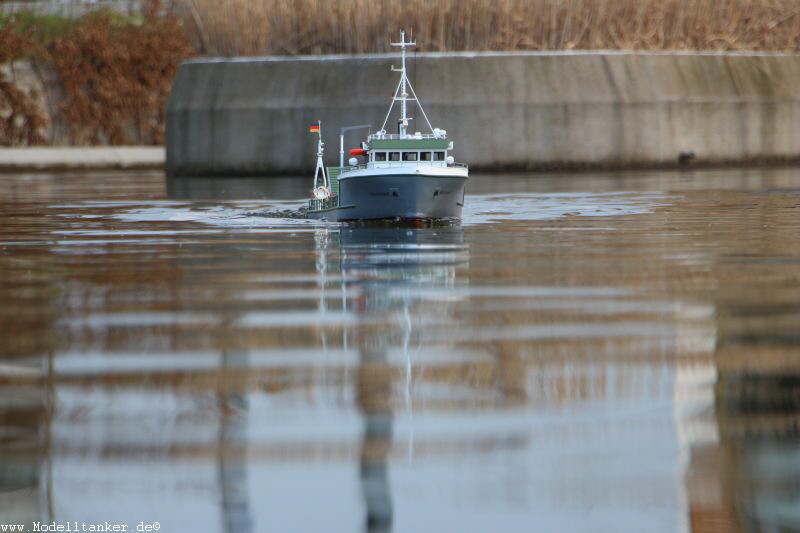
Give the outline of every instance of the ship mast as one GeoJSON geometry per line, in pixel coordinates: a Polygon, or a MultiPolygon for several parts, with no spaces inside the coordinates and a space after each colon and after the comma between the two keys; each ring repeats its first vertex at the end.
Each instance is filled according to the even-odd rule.
{"type": "Polygon", "coordinates": [[[416,45],[412,36],[412,41],[405,41],[405,31],[401,29],[401,41],[396,43],[390,43],[391,46],[400,47],[402,60],[401,68],[390,67],[392,71],[401,73],[400,80],[395,91],[391,104],[380,130],[376,135],[381,136],[386,134],[385,128],[394,106],[395,102],[400,101],[400,106],[399,133],[398,137],[403,138],[408,136],[408,129],[409,121],[413,119],[408,116],[408,107],[407,102],[411,100],[416,102],[417,108],[420,111],[432,133],[436,134],[424,110],[421,105],[413,87],[407,76],[406,65],[406,49],[416,45]]]}
{"type": "Polygon", "coordinates": [[[410,120],[407,114],[408,86],[409,85],[406,70],[406,48],[416,45],[413,41],[405,42],[405,31],[401,29],[401,41],[398,43],[389,43],[393,46],[400,47],[401,51],[402,64],[400,69],[396,69],[392,66],[392,70],[401,72],[400,88],[399,92],[399,96],[394,99],[399,99],[401,104],[401,113],[399,134],[401,138],[407,134],[408,122],[410,120]]]}

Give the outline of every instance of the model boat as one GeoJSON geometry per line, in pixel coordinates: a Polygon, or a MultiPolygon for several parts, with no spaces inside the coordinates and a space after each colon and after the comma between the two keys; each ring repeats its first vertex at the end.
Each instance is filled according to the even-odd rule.
{"type": "Polygon", "coordinates": [[[323,162],[324,150],[321,120],[312,124],[310,131],[319,135],[317,150],[317,162],[312,190],[314,198],[309,201],[307,217],[335,221],[393,219],[456,219],[461,217],[468,171],[467,165],[455,162],[452,152],[453,144],[445,130],[432,127],[406,74],[406,49],[415,45],[414,41],[405,41],[405,32],[401,32],[400,42],[390,44],[401,48],[402,65],[400,69],[391,68],[401,74],[389,110],[379,131],[369,134],[359,148],[351,150],[347,166],[344,161],[344,133],[350,130],[370,127],[366,125],[344,127],[340,129],[340,159],[338,167],[326,167],[323,162]],[[408,102],[415,102],[428,128],[427,132],[409,131],[408,102]],[[397,133],[387,133],[385,128],[398,102],[400,115],[397,119],[397,133]]]}

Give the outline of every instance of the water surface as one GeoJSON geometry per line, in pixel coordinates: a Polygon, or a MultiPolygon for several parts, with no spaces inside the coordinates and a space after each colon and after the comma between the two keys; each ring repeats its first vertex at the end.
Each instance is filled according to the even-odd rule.
{"type": "Polygon", "coordinates": [[[0,523],[120,523],[130,527],[158,522],[162,532],[381,531],[409,532],[562,531],[633,532],[800,531],[800,401],[800,169],[729,171],[477,176],[469,181],[463,223],[432,226],[334,225],[279,216],[301,205],[309,183],[295,179],[166,179],[158,172],[0,176],[0,523]]]}

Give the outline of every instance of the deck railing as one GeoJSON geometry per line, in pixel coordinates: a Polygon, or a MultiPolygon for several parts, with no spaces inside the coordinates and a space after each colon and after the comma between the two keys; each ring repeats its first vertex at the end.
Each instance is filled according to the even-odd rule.
{"type": "Polygon", "coordinates": [[[341,173],[343,173],[355,170],[371,168],[399,168],[417,165],[428,165],[437,167],[462,168],[469,169],[468,165],[463,163],[457,163],[447,164],[443,161],[396,161],[390,162],[384,161],[369,163],[374,166],[370,167],[366,164],[352,165],[347,165],[342,168],[341,173]]]}
{"type": "Polygon", "coordinates": [[[446,135],[427,134],[413,135],[406,134],[402,136],[398,134],[379,134],[375,133],[368,136],[368,140],[406,140],[423,139],[430,140],[428,139],[447,140],[446,135]]]}
{"type": "Polygon", "coordinates": [[[322,199],[313,199],[309,200],[309,204],[308,209],[311,211],[315,211],[334,208],[339,206],[339,196],[331,196],[333,197],[322,199]]]}

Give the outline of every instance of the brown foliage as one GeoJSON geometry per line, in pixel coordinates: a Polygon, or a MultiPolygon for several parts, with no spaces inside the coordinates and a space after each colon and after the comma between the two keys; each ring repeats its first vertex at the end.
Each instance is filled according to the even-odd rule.
{"type": "MultiPolygon", "coordinates": [[[[45,124],[45,119],[32,96],[27,94],[21,90],[0,71],[0,145],[7,146],[43,144],[45,140],[42,131],[45,124]]],[[[18,34],[11,25],[0,28],[0,66],[8,64],[10,68],[12,62],[35,49],[35,46],[28,37],[18,34]]]]}
{"type": "Polygon", "coordinates": [[[800,47],[800,9],[797,0],[406,0],[402,2],[394,0],[232,0],[173,0],[186,18],[191,38],[201,53],[211,55],[358,53],[389,51],[388,39],[395,36],[400,28],[413,29],[422,50],[549,50],[572,49],[703,50],[764,50],[797,51],[800,47]]]}
{"type": "Polygon", "coordinates": [[[163,144],[164,105],[179,62],[190,55],[192,50],[182,30],[180,20],[171,16],[156,16],[157,7],[151,4],[141,25],[115,23],[111,13],[99,12],[87,15],[70,34],[54,41],[49,47],[49,57],[59,74],[66,96],[61,111],[70,129],[71,141],[76,144],[163,144]]]}

